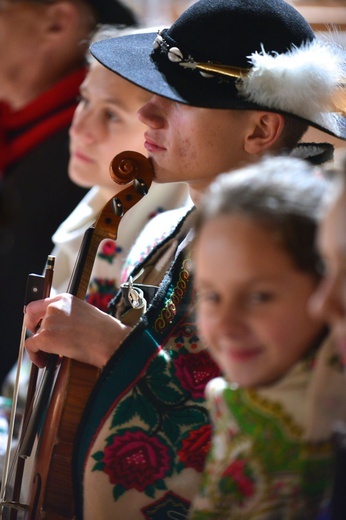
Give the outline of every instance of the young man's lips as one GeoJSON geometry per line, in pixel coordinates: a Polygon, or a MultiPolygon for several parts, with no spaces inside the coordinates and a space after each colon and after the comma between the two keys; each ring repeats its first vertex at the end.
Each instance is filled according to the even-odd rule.
{"type": "Polygon", "coordinates": [[[156,151],[165,150],[165,148],[161,146],[160,146],[152,139],[145,135],[145,141],[144,145],[145,149],[149,152],[154,152],[156,151]]]}

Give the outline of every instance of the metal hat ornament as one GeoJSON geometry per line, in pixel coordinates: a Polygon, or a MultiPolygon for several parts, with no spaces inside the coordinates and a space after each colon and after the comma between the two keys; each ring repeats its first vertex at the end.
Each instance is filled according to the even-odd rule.
{"type": "Polygon", "coordinates": [[[339,45],[330,41],[317,39],[308,23],[297,10],[282,0],[199,0],[185,11],[170,28],[160,30],[156,33],[139,33],[101,41],[93,44],[90,49],[92,55],[109,69],[151,92],[188,105],[209,108],[268,110],[296,116],[314,127],[340,138],[346,139],[346,103],[345,99],[346,51],[339,45]]]}

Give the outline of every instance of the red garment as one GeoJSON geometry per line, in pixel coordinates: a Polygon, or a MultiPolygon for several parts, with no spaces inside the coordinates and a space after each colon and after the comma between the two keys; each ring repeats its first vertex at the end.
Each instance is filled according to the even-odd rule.
{"type": "Polygon", "coordinates": [[[0,103],[0,168],[2,172],[40,143],[59,130],[69,126],[77,103],[77,95],[79,91],[79,87],[85,76],[86,72],[84,68],[76,71],[64,78],[25,107],[18,111],[11,111],[7,105],[0,103]]]}
{"type": "Polygon", "coordinates": [[[0,169],[3,173],[0,186],[0,216],[2,220],[0,227],[0,370],[0,384],[16,360],[22,327],[24,293],[29,273],[41,273],[53,246],[51,236],[85,195],[87,190],[74,184],[68,177],[69,147],[69,130],[79,91],[79,86],[85,76],[85,69],[81,68],[65,77],[20,111],[12,111],[6,106],[0,104],[0,169]]]}

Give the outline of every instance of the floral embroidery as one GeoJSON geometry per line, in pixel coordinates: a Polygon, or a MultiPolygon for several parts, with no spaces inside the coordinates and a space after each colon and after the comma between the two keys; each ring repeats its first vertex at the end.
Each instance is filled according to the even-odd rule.
{"type": "Polygon", "coordinates": [[[155,217],[159,214],[164,212],[166,210],[162,207],[157,207],[156,210],[152,211],[148,216],[148,220],[150,220],[155,217]]]}
{"type": "Polygon", "coordinates": [[[246,498],[248,498],[254,495],[255,485],[255,479],[249,463],[245,459],[238,457],[231,463],[221,476],[219,484],[219,489],[222,494],[231,494],[236,499],[238,503],[242,504],[246,498]]]}
{"type": "Polygon", "coordinates": [[[190,348],[193,349],[197,349],[199,340],[197,333],[197,329],[195,324],[184,324],[180,329],[180,333],[178,333],[175,339],[175,343],[177,348],[179,348],[183,346],[186,341],[188,342],[190,348]]]}
{"type": "Polygon", "coordinates": [[[165,441],[158,436],[152,436],[138,428],[135,428],[130,431],[126,430],[122,430],[115,435],[108,437],[106,446],[104,452],[99,452],[93,456],[98,462],[94,469],[100,469],[108,474],[110,482],[115,485],[112,493],[116,499],[129,489],[135,489],[140,492],[145,491],[147,495],[153,496],[154,492],[153,485],[165,489],[163,479],[171,474],[170,461],[172,456],[170,448],[165,441]]]}
{"type": "Polygon", "coordinates": [[[112,264],[114,259],[118,253],[122,252],[122,248],[117,246],[116,242],[113,240],[105,240],[101,245],[101,247],[98,253],[98,257],[102,259],[107,261],[110,264],[112,264]]]}
{"type": "Polygon", "coordinates": [[[181,387],[190,392],[195,399],[203,399],[206,383],[211,380],[209,379],[220,376],[220,371],[215,364],[211,374],[210,357],[206,351],[201,351],[194,354],[187,354],[186,356],[180,355],[174,361],[176,373],[176,377],[180,380],[181,387]]]}
{"type": "Polygon", "coordinates": [[[171,356],[176,358],[171,362],[166,352],[162,351],[151,363],[141,378],[122,399],[117,406],[112,417],[110,433],[103,451],[96,452],[92,456],[96,461],[93,470],[107,473],[111,482],[114,486],[113,493],[115,500],[128,489],[137,489],[152,497],[155,491],[165,489],[164,479],[174,472],[179,473],[186,468],[193,468],[201,473],[211,436],[208,414],[204,406],[204,387],[219,370],[206,352],[191,353],[183,346],[178,353],[171,352],[171,356]],[[142,427],[133,426],[133,421],[139,421],[142,427]],[[184,357],[184,362],[179,364],[179,356],[184,357]],[[192,373],[192,378],[188,371],[188,366],[192,373]],[[116,434],[112,434],[113,427],[116,434]],[[199,376],[202,365],[203,369],[199,376]]]}
{"type": "Polygon", "coordinates": [[[205,458],[209,450],[211,442],[211,425],[207,424],[199,429],[187,432],[186,436],[182,442],[182,446],[178,454],[179,458],[182,463],[182,467],[189,467],[194,468],[197,472],[202,472],[204,466],[205,458]]]}
{"type": "Polygon", "coordinates": [[[170,296],[167,300],[165,305],[155,323],[155,330],[161,332],[165,330],[173,320],[177,312],[177,309],[187,290],[192,269],[192,263],[190,257],[184,260],[177,284],[174,288],[170,296]]]}
{"type": "Polygon", "coordinates": [[[105,312],[107,311],[108,305],[111,300],[115,295],[117,291],[116,280],[113,280],[101,278],[95,278],[90,281],[89,287],[89,291],[85,299],[87,302],[105,312]]]}

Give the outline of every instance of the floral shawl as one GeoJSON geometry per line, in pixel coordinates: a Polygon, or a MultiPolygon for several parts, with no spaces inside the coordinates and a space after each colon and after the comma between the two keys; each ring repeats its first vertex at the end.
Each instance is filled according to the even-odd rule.
{"type": "Polygon", "coordinates": [[[346,418],[346,381],[338,363],[331,342],[326,342],[315,357],[301,361],[279,382],[268,387],[255,390],[241,389],[219,377],[208,384],[206,394],[214,426],[212,446],[207,462],[200,491],[194,502],[189,518],[195,520],[314,520],[328,497],[332,480],[333,454],[331,443],[332,430],[334,422],[346,418]]]}
{"type": "MultiPolygon", "coordinates": [[[[186,247],[177,254],[150,307],[104,369],[88,404],[81,426],[75,454],[75,481],[77,485],[78,517],[87,520],[102,519],[151,520],[171,518],[186,519],[190,502],[197,491],[210,439],[210,425],[204,397],[205,384],[220,374],[196,334],[193,306],[195,296],[192,283],[190,252],[186,247]]],[[[165,213],[157,217],[134,249],[137,257],[146,256],[143,247],[152,251],[144,262],[137,267],[134,274],[149,266],[162,277],[166,270],[163,254],[182,241],[184,219],[179,223],[174,233],[154,249],[150,244],[162,237],[183,211],[165,213]]]]}

